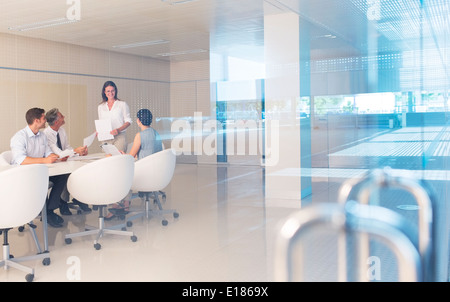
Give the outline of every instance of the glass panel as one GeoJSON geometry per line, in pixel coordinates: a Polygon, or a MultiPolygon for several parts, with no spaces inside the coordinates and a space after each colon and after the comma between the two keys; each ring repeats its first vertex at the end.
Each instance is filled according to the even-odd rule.
{"type": "Polygon", "coordinates": [[[415,170],[446,169],[448,164],[445,160],[448,153],[448,136],[446,132],[449,82],[448,69],[448,1],[396,1],[362,0],[339,1],[339,5],[330,1],[302,1],[300,5],[292,1],[282,1],[307,18],[323,33],[311,36],[311,92],[313,101],[312,122],[312,166],[320,168],[361,168],[368,169],[390,166],[394,168],[415,170]],[[329,9],[318,12],[325,7],[329,9]]]}

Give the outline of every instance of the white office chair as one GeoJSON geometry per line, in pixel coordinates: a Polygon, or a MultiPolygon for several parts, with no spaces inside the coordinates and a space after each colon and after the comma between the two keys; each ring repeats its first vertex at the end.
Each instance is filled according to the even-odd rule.
{"type": "Polygon", "coordinates": [[[138,239],[133,233],[128,231],[115,229],[124,226],[124,224],[110,227],[105,227],[103,213],[106,206],[120,201],[129,193],[133,179],[134,171],[134,160],[132,156],[128,155],[117,155],[95,161],[83,166],[72,172],[68,179],[67,186],[69,193],[75,198],[84,203],[93,205],[98,207],[99,215],[99,224],[98,228],[91,228],[86,231],[65,235],[65,241],[68,245],[72,242],[71,238],[95,234],[97,236],[94,242],[94,248],[98,250],[102,247],[97,241],[105,234],[110,234],[130,236],[131,240],[134,242],[138,239]]]}
{"type": "Polygon", "coordinates": [[[12,267],[28,273],[25,278],[28,282],[34,280],[34,269],[17,263],[33,259],[29,257],[12,258],[8,242],[8,231],[12,228],[21,226],[31,221],[36,218],[44,207],[48,190],[49,175],[48,168],[44,165],[35,165],[30,165],[14,167],[0,172],[0,228],[4,237],[3,250],[3,259],[0,263],[0,266],[4,266],[5,268],[12,267]]]}
{"type": "Polygon", "coordinates": [[[0,155],[0,166],[7,166],[11,165],[12,157],[12,151],[8,150],[3,152],[0,155]]]}
{"type": "MultiPolygon", "coordinates": [[[[167,201],[166,200],[166,193],[164,191],[160,190],[156,192],[153,192],[153,194],[159,194],[161,197],[163,202],[167,201]]],[[[126,152],[127,154],[130,153],[131,149],[133,145],[133,142],[127,144],[127,148],[126,152]]],[[[163,142],[162,145],[162,150],[165,150],[165,146],[163,142]]]]}
{"type": "Polygon", "coordinates": [[[164,218],[163,214],[172,214],[174,218],[179,218],[179,213],[173,209],[163,209],[158,196],[160,195],[162,191],[170,182],[173,176],[176,164],[176,155],[174,149],[165,149],[165,150],[155,153],[135,162],[135,171],[133,181],[131,188],[134,193],[132,197],[139,196],[145,203],[145,210],[127,218],[127,226],[131,226],[132,222],[131,221],[143,216],[149,218],[152,216],[158,216],[162,219],[162,223],[165,227],[169,222],[164,218]],[[150,209],[150,199],[153,199],[157,205],[158,210],[150,209]]]}
{"type": "MultiPolygon", "coordinates": [[[[43,263],[45,265],[49,265],[50,263],[50,258],[46,256],[48,255],[48,250],[42,251],[35,229],[38,227],[31,221],[27,223],[29,225],[31,234],[35,243],[38,253],[37,259],[38,258],[44,258],[43,263]]],[[[6,151],[2,152],[0,155],[0,166],[11,166],[12,161],[13,157],[11,149],[6,151]]],[[[25,230],[24,226],[19,226],[18,229],[21,233],[25,230]]],[[[49,191],[52,187],[53,183],[49,181],[48,183],[48,187],[49,191]]],[[[43,226],[46,228],[46,225],[43,226]]]]}

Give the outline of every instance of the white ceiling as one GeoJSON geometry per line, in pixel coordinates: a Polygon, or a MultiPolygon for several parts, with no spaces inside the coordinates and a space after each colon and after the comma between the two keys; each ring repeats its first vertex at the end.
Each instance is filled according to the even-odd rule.
{"type": "Polygon", "coordinates": [[[263,28],[264,14],[286,11],[295,12],[310,26],[309,37],[312,55],[317,58],[348,56],[366,54],[372,51],[368,42],[368,35],[378,37],[375,51],[387,53],[427,46],[439,49],[448,42],[450,13],[448,0],[435,0],[423,1],[428,4],[426,10],[420,10],[420,1],[402,0],[381,0],[380,18],[375,22],[368,20],[368,3],[376,3],[376,0],[200,0],[172,5],[168,2],[181,0],[80,0],[80,22],[26,31],[14,31],[7,28],[22,25],[63,18],[76,0],[0,0],[0,32],[62,42],[89,47],[116,51],[164,60],[189,60],[208,59],[210,50],[229,54],[238,51],[240,56],[254,56],[254,52],[245,52],[241,50],[263,46],[264,33],[263,28]],[[150,41],[154,40],[168,40],[165,44],[118,49],[113,46],[150,41]],[[160,56],[163,53],[198,50],[198,48],[206,52],[171,56],[160,56]],[[428,24],[421,29],[419,24],[428,24]],[[427,22],[421,23],[421,17],[427,22]]]}
{"type": "Polygon", "coordinates": [[[80,0],[80,22],[24,31],[9,30],[8,28],[66,17],[67,10],[73,8],[73,2],[67,5],[66,0],[0,0],[0,32],[20,35],[121,52],[167,60],[192,60],[208,58],[210,46],[210,35],[214,34],[219,41],[238,40],[253,43],[254,32],[249,34],[248,30],[260,29],[260,39],[262,35],[262,5],[263,1],[257,0],[230,0],[224,1],[202,0],[172,5],[160,0],[80,0]],[[114,48],[112,46],[166,39],[169,43],[123,49],[114,48]],[[158,54],[164,53],[197,50],[207,50],[199,54],[180,55],[165,57],[158,54]]]}

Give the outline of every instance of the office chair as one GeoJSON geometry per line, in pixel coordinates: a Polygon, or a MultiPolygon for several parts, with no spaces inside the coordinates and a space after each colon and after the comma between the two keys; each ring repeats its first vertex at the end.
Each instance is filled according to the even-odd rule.
{"type": "MultiPolygon", "coordinates": [[[[49,252],[47,251],[42,251],[40,244],[37,238],[36,231],[34,230],[38,227],[31,221],[26,224],[30,227],[30,230],[31,234],[36,246],[40,258],[44,258],[43,263],[45,265],[49,265],[50,263],[50,258],[45,256],[49,252]]],[[[15,167],[11,165],[11,164],[13,156],[12,155],[12,150],[8,150],[3,152],[0,155],[0,166],[6,166],[15,167]]],[[[53,184],[50,180],[48,183],[48,191],[50,191],[53,185],[53,184]]],[[[23,232],[25,228],[24,226],[19,226],[18,228],[19,232],[23,232]]],[[[0,234],[1,236],[1,232],[0,230],[0,234]]]]}
{"type": "Polygon", "coordinates": [[[132,198],[139,197],[145,202],[145,210],[127,218],[127,226],[131,226],[133,220],[143,216],[149,218],[152,216],[159,216],[162,220],[162,225],[167,226],[168,222],[163,215],[166,214],[171,213],[174,218],[178,218],[179,214],[175,209],[163,209],[159,197],[161,190],[165,188],[170,182],[173,176],[176,164],[176,155],[174,149],[165,149],[165,150],[155,153],[135,162],[135,171],[133,181],[131,188],[132,192],[138,192],[132,194],[132,198]],[[159,209],[156,210],[150,209],[150,199],[153,199],[159,209]]]}
{"type": "MultiPolygon", "coordinates": [[[[163,204],[166,200],[166,193],[164,191],[160,190],[158,191],[153,192],[153,194],[157,194],[161,196],[163,204]]],[[[127,154],[130,153],[133,143],[133,142],[127,144],[127,148],[126,152],[127,154]]],[[[163,142],[162,145],[162,150],[165,150],[165,146],[163,142]]]]}
{"type": "Polygon", "coordinates": [[[8,241],[8,233],[10,229],[21,226],[31,221],[36,218],[44,207],[48,190],[49,175],[48,168],[44,165],[36,165],[17,166],[0,172],[0,228],[4,237],[3,250],[3,259],[0,264],[6,268],[12,267],[28,273],[25,278],[29,282],[34,280],[34,269],[20,264],[17,262],[32,260],[32,257],[24,257],[14,258],[10,253],[10,247],[8,241]]]}
{"type": "Polygon", "coordinates": [[[8,150],[3,152],[0,155],[0,166],[7,166],[11,165],[12,157],[12,151],[8,150]]]}
{"type": "Polygon", "coordinates": [[[94,242],[94,247],[97,251],[102,247],[98,242],[101,237],[105,234],[109,234],[129,236],[134,243],[137,239],[133,232],[125,231],[124,224],[109,227],[105,227],[104,212],[106,206],[120,201],[129,193],[133,179],[135,165],[133,156],[127,155],[116,155],[97,160],[79,168],[70,174],[68,179],[67,186],[69,193],[75,198],[84,203],[97,206],[99,215],[98,219],[99,223],[98,228],[94,228],[88,227],[86,231],[75,233],[65,235],[65,242],[68,244],[72,243],[72,238],[77,237],[91,235],[96,235],[94,242]],[[123,227],[121,231],[115,229],[123,227]]]}

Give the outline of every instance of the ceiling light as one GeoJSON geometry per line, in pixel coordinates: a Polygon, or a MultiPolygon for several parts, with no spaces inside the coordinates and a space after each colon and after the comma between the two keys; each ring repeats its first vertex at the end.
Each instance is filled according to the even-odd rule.
{"type": "Polygon", "coordinates": [[[196,1],[198,0],[161,0],[162,2],[167,3],[171,5],[183,4],[196,1]]]}
{"type": "Polygon", "coordinates": [[[138,47],[154,45],[169,43],[171,41],[165,40],[152,40],[154,41],[138,42],[129,44],[119,45],[111,46],[114,48],[118,48],[122,49],[138,47]]]}
{"type": "Polygon", "coordinates": [[[171,56],[187,54],[200,53],[205,52],[208,50],[200,49],[193,49],[195,50],[190,50],[175,52],[165,53],[161,53],[157,55],[161,56],[171,56]]]}
{"type": "Polygon", "coordinates": [[[336,37],[335,35],[329,34],[324,34],[326,35],[315,36],[316,39],[322,38],[329,39],[335,39],[336,37]]]}
{"type": "Polygon", "coordinates": [[[34,23],[16,26],[10,27],[8,27],[9,30],[20,31],[24,31],[38,29],[43,28],[60,25],[77,22],[80,20],[73,19],[75,20],[70,20],[66,18],[57,18],[59,19],[48,20],[34,23]]]}

